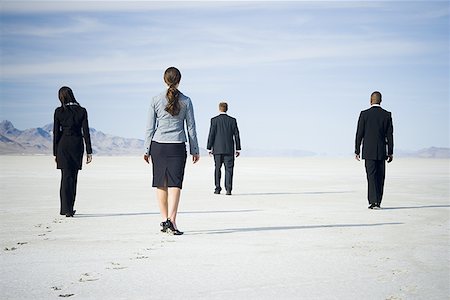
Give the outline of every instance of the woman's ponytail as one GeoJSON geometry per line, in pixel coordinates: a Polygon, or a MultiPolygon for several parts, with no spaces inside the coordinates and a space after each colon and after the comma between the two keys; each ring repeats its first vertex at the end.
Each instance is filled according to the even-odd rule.
{"type": "Polygon", "coordinates": [[[181,74],[178,69],[174,67],[170,67],[165,71],[164,76],[164,80],[168,87],[166,95],[168,102],[165,110],[173,116],[178,115],[180,111],[180,106],[179,99],[180,93],[177,87],[181,79],[181,74]]]}

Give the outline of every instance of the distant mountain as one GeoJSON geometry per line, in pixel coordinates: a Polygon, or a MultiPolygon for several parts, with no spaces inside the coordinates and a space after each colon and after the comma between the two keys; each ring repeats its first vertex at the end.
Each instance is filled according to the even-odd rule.
{"type": "Polygon", "coordinates": [[[273,150],[251,149],[244,149],[246,150],[242,151],[242,156],[251,157],[305,157],[316,156],[317,154],[313,152],[309,151],[294,149],[287,149],[273,150]]]}
{"type": "Polygon", "coordinates": [[[394,148],[394,156],[401,157],[410,157],[425,158],[446,159],[450,158],[450,148],[440,147],[428,147],[430,148],[426,148],[416,151],[400,150],[402,149],[395,150],[394,148]]]}
{"type": "MultiPolygon", "coordinates": [[[[48,155],[52,155],[53,124],[51,123],[41,127],[22,130],[17,130],[10,121],[5,120],[0,123],[0,155],[42,154],[48,155]]],[[[142,155],[144,141],[139,139],[125,138],[107,134],[90,127],[91,140],[94,154],[99,155],[111,156],[116,155],[142,155]]],[[[304,157],[321,155],[316,153],[302,150],[274,150],[244,149],[242,155],[246,157],[304,157]]],[[[450,148],[432,147],[416,151],[395,150],[395,156],[402,157],[437,158],[446,159],[450,159],[450,148]]],[[[201,155],[207,155],[207,150],[200,148],[201,155]]]]}
{"type": "MultiPolygon", "coordinates": [[[[0,123],[0,155],[15,154],[45,154],[52,155],[53,131],[53,124],[48,124],[42,127],[23,130],[17,130],[10,121],[5,120],[0,123]]],[[[101,155],[138,155],[143,153],[144,141],[139,139],[125,138],[106,134],[93,128],[90,128],[92,146],[94,154],[101,155]]]]}

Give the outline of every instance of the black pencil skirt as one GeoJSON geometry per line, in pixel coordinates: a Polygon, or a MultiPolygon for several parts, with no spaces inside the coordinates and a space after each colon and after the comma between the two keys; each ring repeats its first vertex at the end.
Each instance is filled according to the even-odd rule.
{"type": "Polygon", "coordinates": [[[153,178],[152,187],[177,187],[181,189],[183,181],[187,155],[185,143],[159,143],[152,140],[151,145],[150,152],[153,170],[153,178]]]}

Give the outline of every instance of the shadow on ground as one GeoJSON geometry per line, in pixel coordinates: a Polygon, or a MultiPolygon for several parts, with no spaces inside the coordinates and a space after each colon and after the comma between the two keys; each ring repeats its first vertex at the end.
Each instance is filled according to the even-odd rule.
{"type": "Polygon", "coordinates": [[[237,228],[222,229],[193,231],[191,232],[186,231],[187,234],[215,234],[238,233],[250,232],[271,231],[299,230],[310,229],[335,228],[340,228],[363,227],[383,226],[394,225],[401,225],[405,223],[397,222],[391,222],[389,223],[384,223],[362,224],[340,224],[318,225],[314,225],[292,226],[281,226],[259,227],[237,228]]]}
{"type": "Polygon", "coordinates": [[[311,191],[309,192],[266,192],[246,193],[233,193],[234,196],[262,196],[281,195],[313,195],[334,194],[339,194],[352,193],[356,191],[311,191]]]}
{"type": "Polygon", "coordinates": [[[391,210],[408,209],[413,209],[430,208],[449,208],[450,206],[450,205],[427,205],[423,206],[414,206],[396,207],[382,207],[382,210],[391,210]]]}
{"type": "MultiPolygon", "coordinates": [[[[152,215],[158,215],[161,213],[159,212],[132,212],[128,213],[106,213],[84,214],[77,214],[73,217],[80,218],[89,218],[110,217],[118,217],[129,216],[152,215]]],[[[244,213],[262,211],[260,210],[254,210],[247,209],[243,210],[225,210],[203,211],[188,211],[178,212],[178,214],[209,214],[232,213],[244,213]]]]}

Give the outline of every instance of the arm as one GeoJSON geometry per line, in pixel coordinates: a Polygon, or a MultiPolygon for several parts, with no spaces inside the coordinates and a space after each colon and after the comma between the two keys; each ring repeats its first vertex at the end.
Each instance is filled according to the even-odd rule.
{"type": "Polygon", "coordinates": [[[210,154],[212,154],[212,152],[216,134],[216,128],[215,123],[212,118],[211,121],[210,127],[207,144],[207,150],[210,150],[210,154]]]}
{"type": "Polygon", "coordinates": [[[146,125],[144,146],[145,148],[144,158],[148,163],[148,158],[150,155],[150,149],[151,141],[155,132],[156,128],[156,112],[154,108],[154,105],[153,100],[148,111],[148,116],[146,125]]]}
{"type": "Polygon", "coordinates": [[[187,102],[186,123],[188,135],[190,148],[190,154],[194,156],[194,164],[199,158],[199,150],[197,138],[196,127],[192,102],[190,100],[187,102]]]}
{"type": "Polygon", "coordinates": [[[391,162],[393,159],[393,150],[394,146],[393,135],[393,124],[392,120],[391,113],[389,113],[388,124],[387,135],[386,133],[387,146],[388,162],[391,162]]]}
{"type": "Polygon", "coordinates": [[[82,127],[84,140],[86,147],[87,159],[87,163],[90,163],[92,160],[92,149],[90,135],[89,127],[88,122],[88,115],[86,110],[84,108],[84,115],[82,123],[82,127]]]}
{"type": "Polygon", "coordinates": [[[53,154],[56,158],[57,154],[57,150],[59,141],[61,137],[60,124],[58,117],[57,119],[57,114],[56,109],[54,114],[53,133],[53,154]]]}
{"type": "Polygon", "coordinates": [[[236,145],[236,157],[238,157],[240,155],[241,145],[239,131],[236,120],[234,120],[235,125],[234,128],[234,137],[236,145]]]}
{"type": "Polygon", "coordinates": [[[361,113],[358,120],[357,130],[355,140],[355,158],[358,160],[360,160],[360,148],[364,135],[365,125],[362,111],[361,113]]]}

